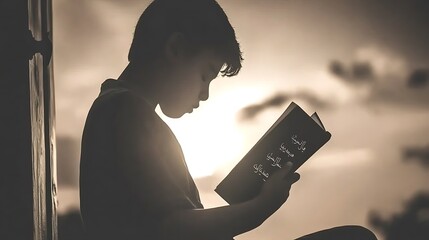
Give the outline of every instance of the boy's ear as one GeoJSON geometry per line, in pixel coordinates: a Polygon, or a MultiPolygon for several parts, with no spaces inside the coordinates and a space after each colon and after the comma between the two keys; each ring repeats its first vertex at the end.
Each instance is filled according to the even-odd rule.
{"type": "Polygon", "coordinates": [[[179,32],[173,32],[167,40],[165,45],[164,52],[166,57],[169,62],[176,62],[182,60],[184,55],[186,54],[186,40],[184,34],[179,32]]]}

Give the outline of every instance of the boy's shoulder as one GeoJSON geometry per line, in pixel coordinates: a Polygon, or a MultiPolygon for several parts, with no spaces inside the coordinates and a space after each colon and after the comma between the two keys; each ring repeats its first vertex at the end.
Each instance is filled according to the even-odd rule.
{"type": "Polygon", "coordinates": [[[96,103],[100,102],[101,103],[110,103],[122,100],[123,101],[138,101],[137,96],[134,95],[130,89],[125,86],[121,81],[112,79],[106,79],[101,85],[100,92],[98,96],[95,100],[96,103]]]}
{"type": "Polygon", "coordinates": [[[123,112],[127,112],[144,113],[145,115],[149,115],[156,114],[155,112],[145,100],[131,89],[123,84],[120,80],[108,79],[102,83],[100,93],[96,99],[95,99],[91,108],[92,112],[116,113],[123,112]]]}

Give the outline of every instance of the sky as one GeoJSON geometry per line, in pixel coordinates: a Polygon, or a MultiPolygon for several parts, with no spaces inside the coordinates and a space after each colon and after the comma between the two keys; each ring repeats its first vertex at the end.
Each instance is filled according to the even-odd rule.
{"type": "MultiPolygon", "coordinates": [[[[158,112],[172,128],[182,145],[189,168],[198,185],[203,203],[207,208],[226,204],[213,190],[216,186],[281,114],[291,101],[295,101],[309,114],[317,111],[324,125],[333,138],[300,169],[301,180],[293,186],[288,202],[259,228],[239,236],[235,239],[289,239],[324,228],[347,224],[358,224],[369,227],[368,218],[370,212],[377,211],[386,217],[400,211],[404,203],[418,192],[429,192],[429,171],[427,167],[429,147],[429,43],[429,5],[424,1],[410,0],[396,1],[378,0],[237,0],[233,1],[219,0],[236,32],[244,57],[243,68],[238,76],[231,78],[218,78],[212,84],[209,100],[201,104],[199,109],[179,119],[168,119],[158,112]]],[[[58,159],[59,213],[78,208],[78,175],[80,140],[86,115],[99,90],[100,85],[106,78],[117,78],[127,64],[127,54],[137,19],[150,1],[124,0],[57,0],[53,2],[54,65],[58,159]]]]}

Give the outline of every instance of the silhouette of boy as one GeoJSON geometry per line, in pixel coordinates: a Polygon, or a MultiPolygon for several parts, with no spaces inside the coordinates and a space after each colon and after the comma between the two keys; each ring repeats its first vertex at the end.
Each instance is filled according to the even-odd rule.
{"type": "MultiPolygon", "coordinates": [[[[156,114],[155,108],[158,104],[164,114],[173,118],[178,118],[198,107],[200,102],[208,99],[210,82],[220,74],[229,77],[238,74],[242,60],[240,48],[233,29],[225,13],[215,0],[155,0],[145,10],[138,21],[129,54],[129,63],[117,80],[109,79],[102,84],[100,94],[94,102],[89,112],[83,132],[80,172],[80,191],[81,213],[88,239],[152,239],[231,239],[235,236],[253,229],[260,225],[286,201],[291,185],[299,179],[298,173],[289,173],[290,165],[270,177],[257,197],[249,201],[238,204],[208,209],[204,209],[194,182],[189,173],[179,144],[171,130],[156,114]]],[[[364,228],[356,226],[345,226],[319,232],[301,239],[375,239],[374,235],[364,228]]]]}

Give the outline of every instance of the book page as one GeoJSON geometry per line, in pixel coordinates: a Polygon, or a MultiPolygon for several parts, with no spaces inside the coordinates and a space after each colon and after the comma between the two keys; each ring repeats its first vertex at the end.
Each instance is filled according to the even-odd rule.
{"type": "Polygon", "coordinates": [[[311,116],[311,117],[321,128],[325,130],[325,129],[317,113],[315,111],[311,116]]]}

